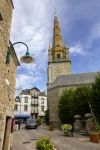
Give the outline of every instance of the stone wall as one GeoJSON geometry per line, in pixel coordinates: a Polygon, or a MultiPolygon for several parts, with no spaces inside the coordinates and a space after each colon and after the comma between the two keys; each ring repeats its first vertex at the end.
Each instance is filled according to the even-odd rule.
{"type": "Polygon", "coordinates": [[[66,88],[63,87],[61,88],[55,88],[48,90],[47,97],[48,104],[49,110],[49,122],[52,122],[55,127],[59,127],[60,123],[60,122],[58,114],[58,108],[60,97],[63,92],[63,90],[66,88]]]}
{"type": "Polygon", "coordinates": [[[54,82],[54,80],[58,77],[56,76],[62,75],[66,75],[70,74],[70,62],[64,61],[66,62],[61,62],[49,63],[48,68],[48,84],[50,84],[54,82]]]}
{"type": "MultiPolygon", "coordinates": [[[[11,56],[10,63],[8,64],[6,64],[6,57],[8,46],[9,46],[10,34],[11,21],[12,15],[13,5],[11,0],[0,0],[0,13],[2,17],[2,19],[4,20],[0,21],[0,150],[4,149],[5,150],[11,149],[10,148],[11,138],[11,134],[10,132],[7,136],[6,134],[8,140],[6,148],[3,147],[4,136],[6,124],[6,119],[7,117],[11,118],[13,117],[14,103],[15,89],[16,71],[16,67],[17,67],[14,59],[13,56],[12,49],[11,52],[11,56]]],[[[11,120],[9,124],[8,122],[8,126],[11,126],[11,120]]]]}

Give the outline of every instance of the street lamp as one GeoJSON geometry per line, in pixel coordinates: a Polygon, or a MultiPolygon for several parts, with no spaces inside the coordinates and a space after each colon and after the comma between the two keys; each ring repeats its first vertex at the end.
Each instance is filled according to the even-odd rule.
{"type": "Polygon", "coordinates": [[[19,44],[24,44],[26,46],[27,50],[24,56],[23,55],[20,59],[21,62],[26,63],[28,64],[33,62],[34,60],[35,59],[31,56],[30,55],[28,46],[23,42],[17,42],[12,44],[10,41],[10,46],[8,48],[6,58],[6,64],[9,64],[10,62],[10,53],[11,55],[10,49],[13,48],[14,45],[19,44]]]}

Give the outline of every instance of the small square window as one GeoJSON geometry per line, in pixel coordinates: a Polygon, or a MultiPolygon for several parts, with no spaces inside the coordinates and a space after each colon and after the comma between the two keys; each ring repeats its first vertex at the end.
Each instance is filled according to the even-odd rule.
{"type": "Polygon", "coordinates": [[[28,105],[24,105],[24,111],[28,111],[28,105]]]}
{"type": "Polygon", "coordinates": [[[18,105],[16,103],[14,109],[16,111],[18,111],[18,105]]]}
{"type": "Polygon", "coordinates": [[[24,103],[28,103],[28,97],[25,97],[24,103]]]}
{"type": "Polygon", "coordinates": [[[61,58],[60,57],[60,54],[57,54],[57,59],[61,58]]]}
{"type": "Polygon", "coordinates": [[[44,104],[44,98],[41,99],[41,104],[44,104]]]}
{"type": "Polygon", "coordinates": [[[44,106],[41,106],[41,111],[44,112],[44,106]]]}
{"type": "Polygon", "coordinates": [[[0,21],[4,20],[3,19],[1,13],[0,16],[0,21]]]}

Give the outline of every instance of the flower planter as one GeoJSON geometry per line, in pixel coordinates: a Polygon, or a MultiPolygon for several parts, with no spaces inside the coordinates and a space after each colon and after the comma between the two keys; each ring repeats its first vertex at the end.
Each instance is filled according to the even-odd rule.
{"type": "Polygon", "coordinates": [[[90,138],[90,142],[99,143],[99,133],[97,132],[93,133],[92,132],[89,136],[90,138]]]}
{"type": "Polygon", "coordinates": [[[63,131],[65,136],[69,136],[72,128],[73,127],[69,124],[63,124],[61,128],[62,128],[62,132],[63,131]]]}
{"type": "Polygon", "coordinates": [[[70,130],[64,130],[64,134],[65,136],[69,136],[70,130]]]}
{"type": "Polygon", "coordinates": [[[53,131],[54,129],[54,127],[50,125],[49,127],[49,131],[53,131]]]}

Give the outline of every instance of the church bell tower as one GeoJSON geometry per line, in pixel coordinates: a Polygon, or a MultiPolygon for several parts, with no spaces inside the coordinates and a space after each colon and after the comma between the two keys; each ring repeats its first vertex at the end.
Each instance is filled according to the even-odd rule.
{"type": "Polygon", "coordinates": [[[54,81],[57,77],[58,76],[62,75],[66,75],[70,74],[70,71],[71,61],[69,57],[69,48],[65,47],[63,43],[62,37],[59,24],[57,16],[55,16],[54,19],[53,37],[52,47],[51,48],[49,44],[48,53],[48,87],[50,87],[50,86],[54,81]]]}

